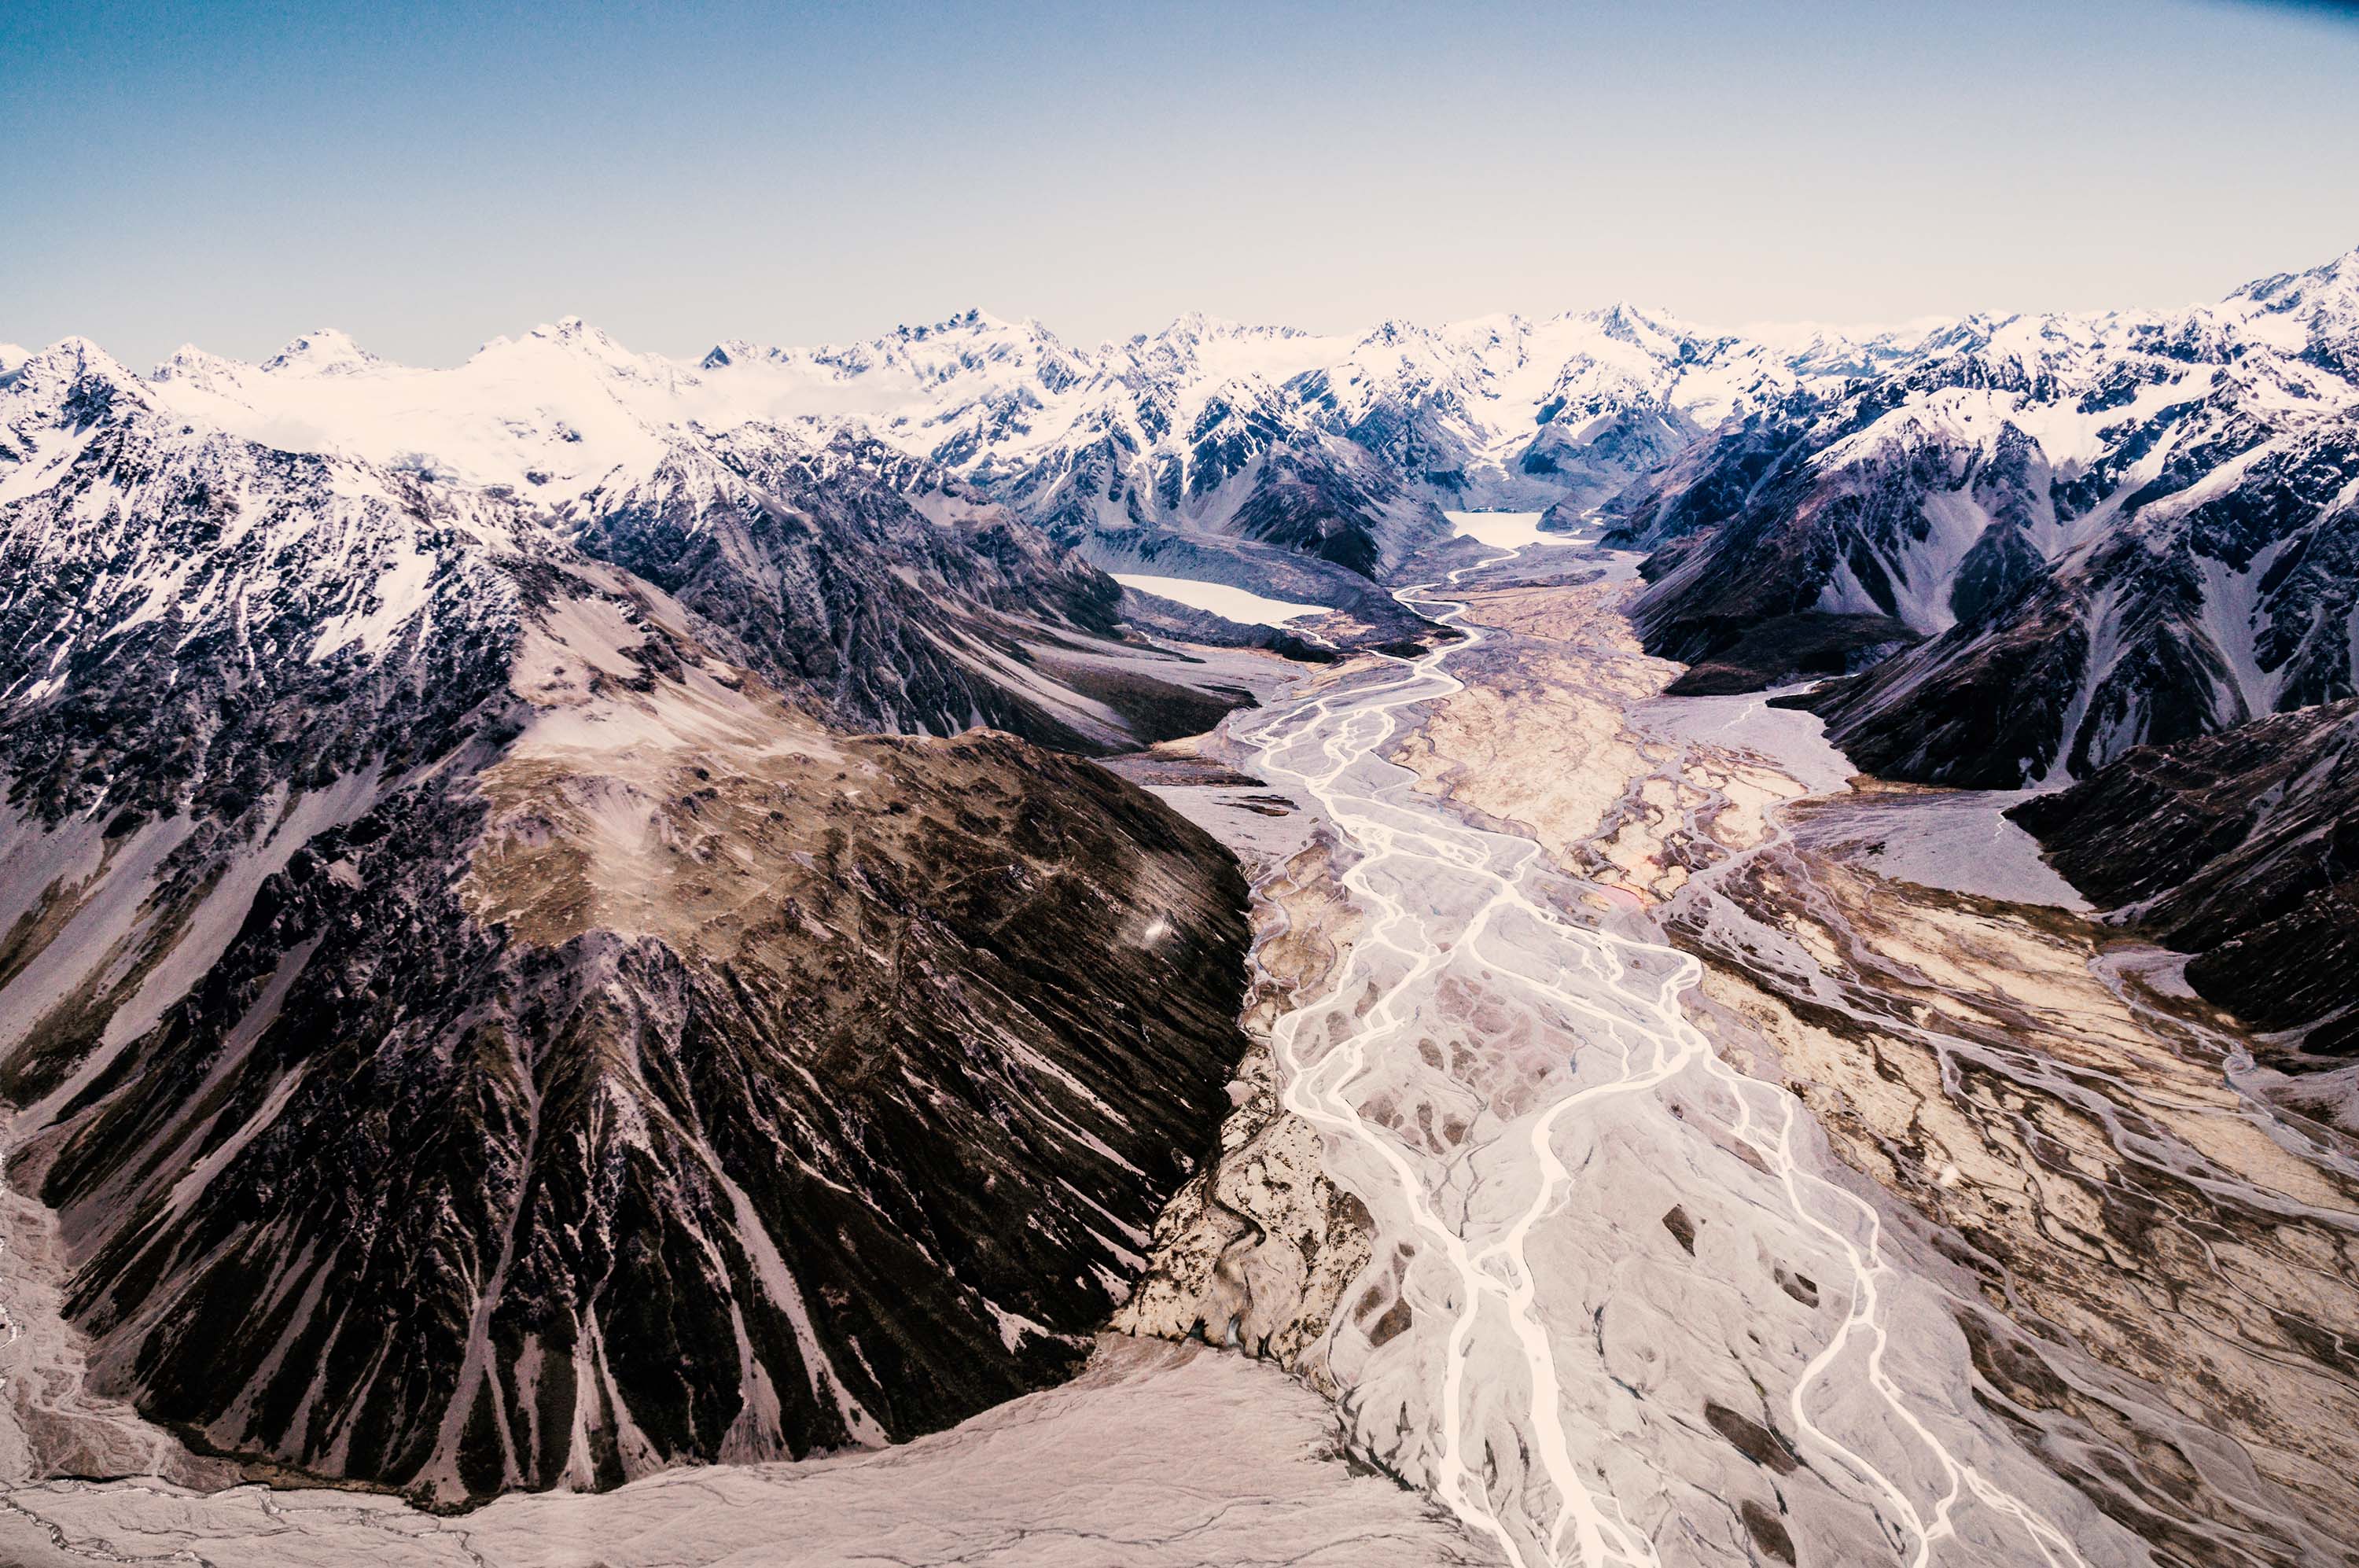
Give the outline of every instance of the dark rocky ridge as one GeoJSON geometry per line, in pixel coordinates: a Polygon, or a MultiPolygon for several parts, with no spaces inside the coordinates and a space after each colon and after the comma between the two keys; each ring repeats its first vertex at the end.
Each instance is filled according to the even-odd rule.
{"type": "MultiPolygon", "coordinates": [[[[1111,774],[1006,736],[842,738],[820,725],[837,692],[770,685],[785,658],[594,559],[518,504],[342,459],[285,454],[168,419],[104,357],[75,346],[0,384],[0,513],[1,748],[13,805],[0,823],[0,1090],[19,1107],[8,1171],[59,1210],[95,1379],[202,1447],[453,1505],[514,1486],[603,1486],[674,1463],[777,1456],[917,1434],[1063,1375],[1125,1289],[1147,1228],[1225,1111],[1247,943],[1239,873],[1215,843],[1111,774]]],[[[973,607],[1058,632],[1103,580],[1040,560],[992,560],[995,522],[921,536],[973,607]]],[[[873,561],[908,519],[810,473],[810,515],[758,519],[873,561]]],[[[682,590],[726,604],[717,568],[682,576],[682,590]]]]}
{"type": "Polygon", "coordinates": [[[2200,994],[2264,1031],[2296,1031],[2273,1064],[2295,1069],[2359,1057],[2359,702],[2345,701],[2254,721],[2218,734],[2134,751],[2067,790],[2026,800],[2008,814],[2041,839],[2051,862],[2091,898],[2112,907],[2167,944],[2192,953],[2186,977],[2200,994]]]}
{"type": "MultiPolygon", "coordinates": [[[[842,433],[817,451],[774,430],[749,427],[675,449],[648,476],[589,495],[578,544],[669,592],[710,622],[729,628],[757,670],[787,690],[812,691],[839,723],[885,731],[953,734],[977,722],[1072,751],[1104,753],[1194,730],[1084,731],[1036,691],[992,669],[994,661],[1037,670],[1036,646],[1068,635],[1115,639],[1120,590],[1109,578],[1060,551],[1004,508],[982,501],[938,473],[922,472],[879,443],[842,433]]],[[[1178,702],[1189,690],[1176,681],[1168,696],[1178,702]]]]}
{"type": "MultiPolygon", "coordinates": [[[[638,803],[675,846],[656,899],[696,913],[647,931],[582,902],[584,864],[605,853],[579,801],[611,814],[624,786],[564,764],[496,764],[477,789],[404,790],[348,828],[317,836],[260,889],[234,942],[190,996],[60,1106],[58,1127],[17,1157],[83,1257],[69,1307],[97,1337],[101,1375],[208,1446],[454,1501],[520,1486],[603,1485],[679,1461],[784,1456],[929,1431],[1070,1372],[1137,1263],[1132,1247],[1224,1110],[1245,945],[1238,874],[1206,840],[1109,776],[999,740],[857,744],[810,771],[681,759],[638,803]],[[1071,953],[1163,920],[1169,933],[1116,963],[1073,965],[1071,953]],[[879,796],[852,810],[819,804],[845,770],[879,796]],[[751,853],[755,864],[725,880],[712,868],[751,853]]],[[[14,1092],[45,1093],[61,1060],[27,1059],[14,1092]]]]}

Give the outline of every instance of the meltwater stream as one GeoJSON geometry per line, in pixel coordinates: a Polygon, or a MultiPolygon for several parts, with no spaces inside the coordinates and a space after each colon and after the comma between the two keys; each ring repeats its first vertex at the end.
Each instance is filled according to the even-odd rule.
{"type": "MultiPolygon", "coordinates": [[[[1883,1229],[1871,1204],[1819,1174],[1827,1160],[1794,1097],[1725,1064],[1681,1007],[1701,970],[1632,909],[1570,913],[1588,889],[1549,866],[1535,841],[1466,826],[1386,759],[1410,708],[1464,690],[1446,666],[1485,640],[1482,628],[1460,626],[1466,638],[1265,715],[1236,732],[1269,784],[1316,801],[1342,838],[1348,887],[1365,921],[1325,995],[1282,1017],[1273,1032],[1288,1107],[1324,1133],[1331,1173],[1376,1216],[1379,1270],[1390,1245],[1413,1331],[1337,1360],[1355,1438],[1526,1568],[1716,1560],[1735,1541],[1736,1486],[1759,1476],[1716,1435],[1668,1410],[1682,1377],[1669,1348],[1610,1344],[1606,1314],[1670,1331],[1683,1314],[1678,1277],[1615,1256],[1663,1242],[1659,1181],[1698,1221],[1752,1231],[1752,1244],[1825,1279],[1825,1309],[1791,1337],[1732,1323],[1718,1338],[1759,1340],[1761,1426],[1792,1447],[1770,1462],[1814,1474],[1860,1521],[1854,1541],[1819,1537],[1806,1561],[1983,1562],[2084,1563],[2068,1533],[2011,1486],[2045,1492],[2051,1510],[2079,1503],[1982,1425],[1953,1387],[1927,1403],[1913,1385],[1950,1381],[1921,1344],[1895,1357],[1883,1229]]],[[[1516,548],[1398,595],[1419,612],[1454,626],[1465,606],[1442,595],[1467,574],[1520,555],[1516,548]]],[[[1761,1322],[1802,1313],[1775,1290],[1761,1322]]],[[[1696,1315],[1721,1312],[1708,1289],[1695,1289],[1696,1315]]]]}

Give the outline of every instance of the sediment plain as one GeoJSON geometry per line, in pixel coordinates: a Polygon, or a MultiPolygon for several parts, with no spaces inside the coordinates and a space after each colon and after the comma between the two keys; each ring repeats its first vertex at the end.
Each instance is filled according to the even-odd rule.
{"type": "MultiPolygon", "coordinates": [[[[2359,1418],[2359,1160],[2347,1136],[2278,1103],[2234,1021],[2189,996],[2170,957],[2100,922],[1998,813],[2007,799],[1859,780],[1806,715],[1749,698],[1665,698],[1680,667],[1641,653],[1625,620],[1631,561],[1575,542],[1435,553],[1406,604],[1462,634],[1413,657],[1366,656],[1308,672],[1205,735],[1114,764],[1230,844],[1255,884],[1248,1047],[1218,1143],[1158,1223],[1146,1276],[1080,1380],[903,1448],[814,1463],[674,1472],[598,1497],[509,1497],[454,1522],[350,1493],[191,1490],[207,1478],[18,1484],[5,1493],[0,1544],[27,1561],[341,1562],[362,1545],[390,1563],[623,1564],[896,1560],[996,1563],[2301,1563],[2353,1560],[2359,1418]],[[1054,1477],[984,1495],[943,1483],[990,1455],[1054,1477]]],[[[120,1412],[110,1464],[144,1464],[136,1424],[120,1412]]],[[[59,1341],[34,1301],[10,1300],[34,1346],[59,1341]]]]}
{"type": "Polygon", "coordinates": [[[1810,717],[1749,697],[1664,698],[1680,666],[1644,656],[1627,627],[1630,560],[1562,545],[1481,553],[1462,543],[1405,602],[1470,634],[1419,659],[1349,666],[1268,712],[1234,715],[1207,750],[1317,819],[1302,847],[1262,861],[1259,953],[1319,952],[1321,974],[1266,1026],[1277,1084],[1234,1116],[1222,1159],[1167,1213],[1149,1282],[1126,1311],[1133,1326],[1241,1345],[1335,1392],[1356,1452],[1450,1505],[1472,1532],[1516,1563],[2309,1563],[2349,1560],[2359,1529],[2352,1497],[2359,1167],[2345,1134],[2280,1102],[2234,1022],[2190,997],[2173,958],[2099,921],[2000,812],[2017,796],[1890,786],[1854,777],[1810,717]]]}

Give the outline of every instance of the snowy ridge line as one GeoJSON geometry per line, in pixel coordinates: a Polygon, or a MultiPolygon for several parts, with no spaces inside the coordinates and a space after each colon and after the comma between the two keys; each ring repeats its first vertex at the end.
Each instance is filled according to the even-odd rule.
{"type": "Polygon", "coordinates": [[[1658,552],[1636,615],[1648,651],[1705,669],[1693,691],[1734,691],[1837,676],[1810,703],[1864,771],[1915,782],[2002,789],[2084,779],[2141,744],[2165,744],[2351,695],[2359,678],[2358,594],[2359,522],[2359,251],[2303,272],[2249,284],[2216,305],[2177,311],[1967,320],[1932,334],[1918,356],[1880,375],[1800,392],[1760,419],[1725,423],[1614,495],[1606,507],[1617,540],[1658,552]]]}

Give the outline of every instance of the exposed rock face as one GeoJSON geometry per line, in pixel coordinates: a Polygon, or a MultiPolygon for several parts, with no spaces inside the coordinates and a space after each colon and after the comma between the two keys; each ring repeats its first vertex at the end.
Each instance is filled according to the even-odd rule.
{"type": "Polygon", "coordinates": [[[2215,307],[2165,316],[1970,320],[1934,336],[1914,360],[1832,395],[1806,388],[1763,416],[1725,427],[1613,504],[1623,539],[1659,548],[1637,616],[1654,652],[1748,672],[1763,685],[1810,671],[1783,652],[1799,616],[1863,614],[1905,623],[1916,643],[1816,698],[1833,736],[1864,768],[1916,781],[2001,787],[2093,772],[2138,744],[2162,743],[2353,693],[2354,539],[2359,539],[2359,383],[2349,378],[2345,346],[2359,323],[2359,252],[2310,272],[2254,284],[2215,307]]]}
{"type": "MultiPolygon", "coordinates": [[[[936,475],[913,474],[886,448],[843,434],[819,451],[768,428],[748,426],[701,445],[675,448],[647,476],[592,491],[578,543],[671,593],[709,621],[730,629],[761,671],[784,687],[816,692],[829,715],[863,728],[950,735],[979,723],[1074,750],[1103,751],[1164,737],[1173,727],[1146,704],[1093,713],[1104,691],[1041,668],[1041,651],[1064,640],[1114,638],[1118,587],[1098,572],[1056,552],[1030,528],[936,475]]],[[[1203,711],[1184,687],[1165,683],[1190,718],[1203,711]]]]}
{"type": "Polygon", "coordinates": [[[2009,814],[2041,838],[2052,862],[2083,891],[2170,945],[2193,953],[2186,976],[2198,991],[2261,1029],[2300,1031],[2271,1062],[2295,1071],[2359,1055],[2359,704],[2347,701],[2255,721],[2214,735],[2132,752],[2067,791],[2027,800],[2009,814]]]}
{"type": "MultiPolygon", "coordinates": [[[[288,454],[182,422],[92,349],[38,356],[0,389],[1,752],[12,792],[0,852],[0,1091],[16,1104],[8,1173],[57,1209],[94,1384],[227,1455],[459,1503],[515,1487],[603,1486],[679,1462],[789,1455],[924,1432],[1070,1373],[1140,1266],[1147,1229],[1226,1112],[1247,935],[1235,863],[1206,836],[1113,775],[1004,735],[844,738],[819,723],[889,687],[829,685],[742,615],[743,637],[569,541],[561,527],[510,498],[336,455],[288,454]]],[[[1049,625],[1098,580],[1052,563],[986,516],[971,529],[911,519],[906,500],[746,462],[761,491],[725,489],[673,561],[683,593],[724,611],[723,559],[792,610],[789,561],[858,576],[930,563],[970,609],[1049,625]],[[808,486],[808,514],[770,509],[791,479],[808,486]]],[[[912,601],[879,596],[844,622],[907,648],[952,623],[896,621],[912,601]]]]}

